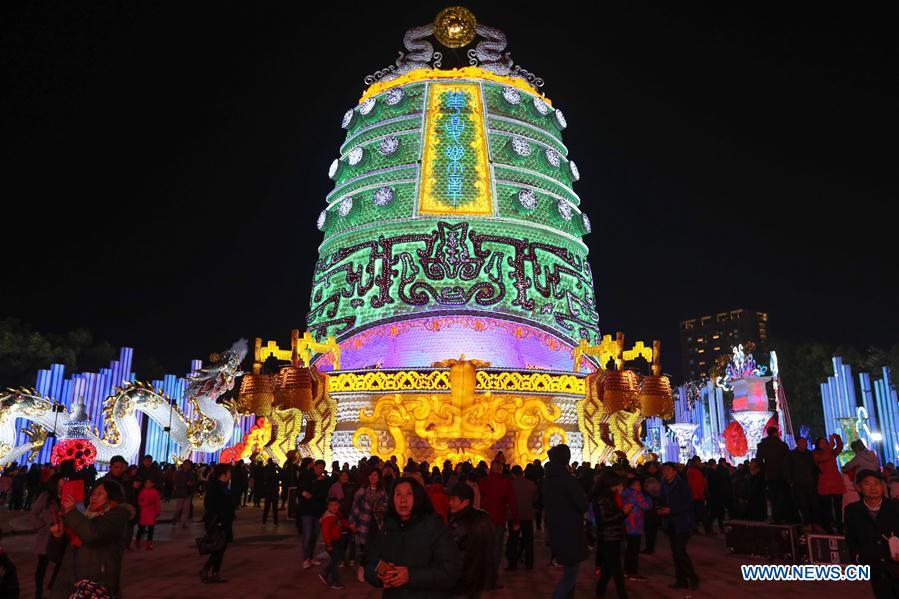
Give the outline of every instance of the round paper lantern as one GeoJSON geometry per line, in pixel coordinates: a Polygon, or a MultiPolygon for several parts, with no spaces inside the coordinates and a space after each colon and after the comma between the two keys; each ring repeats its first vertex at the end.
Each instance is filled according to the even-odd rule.
{"type": "Polygon", "coordinates": [[[96,449],[90,441],[82,439],[65,439],[54,446],[51,455],[51,463],[55,466],[59,465],[62,461],[73,460],[74,464],[76,470],[80,470],[94,463],[97,455],[96,449]]]}
{"type": "Polygon", "coordinates": [[[745,456],[748,452],[748,446],[745,434],[741,425],[735,421],[729,424],[725,429],[722,435],[724,437],[725,447],[730,454],[735,457],[740,457],[745,456]]]}

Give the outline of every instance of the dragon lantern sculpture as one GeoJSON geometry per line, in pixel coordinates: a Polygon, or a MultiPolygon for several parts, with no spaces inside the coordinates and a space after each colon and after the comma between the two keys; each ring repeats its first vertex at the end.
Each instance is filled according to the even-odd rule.
{"type": "MultiPolygon", "coordinates": [[[[242,374],[239,368],[248,350],[246,340],[239,340],[227,351],[213,355],[213,363],[190,376],[185,394],[195,413],[190,418],[164,393],[147,383],[124,381],[103,404],[104,432],[91,427],[86,436],[97,450],[96,461],[106,463],[115,455],[131,456],[137,453],[141,440],[141,428],[134,411],[141,411],[162,427],[170,427],[170,435],[179,448],[174,459],[184,459],[191,451],[214,452],[222,448],[231,437],[237,415],[236,405],[216,402],[220,396],[234,387],[236,377],[242,374]]],[[[12,462],[30,451],[34,455],[47,438],[46,430],[56,430],[69,422],[71,414],[52,398],[42,396],[33,389],[21,388],[0,391],[0,462],[12,462]],[[16,446],[16,420],[20,418],[32,422],[26,430],[32,440],[16,446]]]]}

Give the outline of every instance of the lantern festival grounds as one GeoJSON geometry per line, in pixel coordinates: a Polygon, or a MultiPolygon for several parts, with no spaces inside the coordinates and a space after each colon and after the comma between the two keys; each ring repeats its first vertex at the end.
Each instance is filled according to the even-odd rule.
{"type": "MultiPolygon", "coordinates": [[[[767,562],[729,553],[722,534],[696,534],[688,541],[695,573],[682,549],[693,524],[688,516],[692,504],[698,521],[707,514],[767,522],[799,522],[787,509],[784,456],[799,444],[797,468],[805,478],[790,482],[828,512],[817,523],[807,500],[801,522],[831,530],[832,505],[839,530],[839,498],[855,471],[845,466],[881,442],[881,455],[871,457],[879,468],[898,457],[897,426],[883,425],[883,432],[868,430],[869,414],[880,423],[896,422],[895,391],[884,368],[883,383],[862,379],[861,406],[844,381],[841,390],[822,384],[825,441],[814,459],[804,449],[815,437],[806,426],[794,430],[774,348],[764,348],[766,364],[756,363],[749,340],[722,336],[717,352],[731,343],[732,358],[675,387],[662,366],[661,342],[626,338],[610,322],[601,322],[587,244],[594,229],[587,211],[610,223],[608,201],[583,202],[577,191],[581,175],[563,140],[569,119],[543,89],[544,80],[511,59],[505,34],[462,7],[446,7],[432,21],[406,30],[399,60],[365,79],[358,100],[333,115],[345,141],[333,145],[328,173],[334,188],[321,200],[316,224],[321,233],[306,314],[284,314],[293,328],[289,338],[237,340],[228,349],[194,360],[185,374],[143,382],[129,347],[98,373],[67,372],[63,363],[38,370],[33,385],[12,387],[0,380],[0,465],[15,465],[3,477],[15,488],[7,505],[0,504],[3,545],[17,569],[24,597],[33,597],[38,556],[51,554],[46,537],[38,544],[26,506],[53,472],[36,467],[50,462],[66,480],[48,491],[39,513],[55,537],[78,547],[85,537],[73,534],[89,517],[125,527],[119,485],[105,480],[87,517],[72,512],[76,500],[69,485],[94,463],[98,470],[144,461],[123,479],[136,496],[126,500],[139,509],[136,548],[125,553],[119,581],[117,535],[102,539],[106,553],[67,554],[63,566],[82,578],[54,591],[67,596],[78,584],[101,584],[123,598],[383,596],[348,567],[334,574],[311,566],[316,520],[322,517],[339,554],[342,530],[353,530],[360,546],[376,547],[386,564],[381,575],[387,587],[408,584],[417,559],[450,564],[453,550],[442,523],[402,529],[422,535],[417,543],[388,531],[408,525],[405,498],[421,493],[417,481],[435,488],[446,520],[450,498],[482,506],[501,545],[505,523],[515,530],[536,516],[519,517],[519,506],[554,511],[554,557],[571,565],[566,553],[596,520],[604,546],[591,549],[581,566],[573,597],[592,597],[598,592],[593,563],[598,552],[606,577],[622,569],[618,554],[626,531],[632,568],[626,594],[631,597],[709,596],[727,599],[763,595],[788,598],[869,595],[869,582],[744,582],[740,565],[767,562]],[[224,554],[235,494],[244,492],[251,477],[257,500],[295,499],[308,538],[304,563],[294,519],[279,513],[280,525],[264,524],[263,508],[238,509],[233,542],[224,554]],[[161,464],[182,503],[206,482],[209,565],[194,541],[203,534],[203,497],[195,497],[191,523],[171,526],[176,501],[166,501],[160,512],[161,464]],[[634,558],[644,526],[640,510],[658,509],[659,527],[675,534],[680,566],[677,588],[670,546],[662,533],[655,553],[634,558]],[[669,463],[664,493],[656,471],[653,507],[639,489],[638,468],[661,462],[702,460],[680,478],[669,463]],[[569,461],[582,464],[577,483],[590,493],[591,513],[563,493],[569,461]],[[502,476],[528,477],[528,467],[552,463],[513,492],[502,476]],[[191,464],[218,464],[214,475],[190,474],[191,464]],[[765,432],[775,444],[776,457],[761,449],[765,432]],[[240,464],[241,485],[225,465],[240,464]],[[381,531],[374,524],[393,500],[381,531]],[[808,482],[832,474],[833,486],[808,482]]],[[[553,565],[543,530],[536,532],[533,570],[500,571],[500,586],[484,597],[550,597],[564,570],[553,565]]],[[[490,531],[463,548],[469,572],[490,561],[490,531]]],[[[446,570],[458,593],[494,588],[492,571],[471,582],[446,570]]],[[[466,506],[453,511],[468,536],[476,527],[466,506]]],[[[448,580],[434,581],[422,593],[442,592],[448,580]]],[[[327,557],[320,539],[314,553],[323,562],[327,557]]],[[[842,381],[853,379],[834,358],[842,381]]],[[[428,499],[414,499],[415,510],[425,510],[428,499]]]]}
{"type": "MultiPolygon", "coordinates": [[[[212,589],[200,583],[197,573],[206,557],[197,554],[193,539],[202,534],[202,499],[194,501],[194,521],[186,530],[169,524],[175,502],[165,502],[153,552],[142,550],[126,553],[123,565],[123,599],[178,599],[200,592],[214,590],[216,598],[251,597],[255,599],[272,599],[292,595],[379,598],[382,591],[357,581],[351,568],[340,569],[346,589],[338,591],[325,588],[316,576],[319,569],[302,570],[299,552],[299,540],[294,521],[283,516],[279,526],[261,524],[262,508],[240,508],[235,526],[235,541],[228,549],[223,566],[228,582],[212,589]]],[[[695,535],[690,542],[690,553],[702,581],[702,588],[695,592],[669,589],[674,573],[670,551],[664,536],[660,537],[655,555],[640,555],[642,573],[650,580],[642,583],[628,582],[629,597],[675,599],[689,596],[727,599],[765,595],[792,598],[869,596],[870,587],[868,582],[744,582],[740,574],[740,564],[768,564],[764,559],[728,555],[722,535],[695,535]]],[[[543,533],[537,530],[535,540],[535,567],[533,571],[501,572],[504,589],[485,593],[485,597],[508,598],[548,598],[562,573],[560,568],[548,566],[550,556],[543,533]]],[[[34,552],[34,533],[9,533],[14,520],[23,520],[22,512],[10,512],[4,509],[0,513],[0,526],[4,532],[2,546],[17,568],[22,597],[32,597],[34,592],[34,572],[38,561],[34,552]]],[[[593,597],[595,593],[592,553],[581,569],[574,597],[593,597]]],[[[324,547],[319,543],[318,551],[324,558],[324,547]]]]}

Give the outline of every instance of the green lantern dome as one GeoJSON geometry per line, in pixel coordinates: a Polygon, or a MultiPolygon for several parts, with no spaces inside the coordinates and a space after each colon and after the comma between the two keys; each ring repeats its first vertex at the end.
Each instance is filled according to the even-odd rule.
{"type": "Polygon", "coordinates": [[[433,24],[415,28],[405,35],[406,53],[393,65],[366,79],[370,84],[357,105],[346,112],[340,124],[348,134],[328,172],[335,184],[317,221],[324,235],[315,269],[308,328],[319,340],[334,336],[344,349],[343,368],[430,366],[433,362],[462,354],[508,368],[570,369],[572,347],[583,338],[594,344],[599,336],[592,277],[582,236],[591,230],[573,187],[580,174],[561,138],[566,118],[539,90],[542,80],[513,64],[505,53],[505,34],[477,23],[478,43],[468,51],[471,65],[455,69],[441,69],[443,57],[428,40],[435,33],[433,24]]]}

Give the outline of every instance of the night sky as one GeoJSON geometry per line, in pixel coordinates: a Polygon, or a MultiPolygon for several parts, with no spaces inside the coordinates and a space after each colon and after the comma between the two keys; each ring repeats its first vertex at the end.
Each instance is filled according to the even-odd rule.
{"type": "MultiPolygon", "coordinates": [[[[307,3],[9,3],[0,6],[4,266],[0,317],[15,316],[51,333],[87,326],[100,338],[156,357],[171,372],[184,372],[190,359],[224,348],[238,337],[289,339],[290,328],[304,328],[313,266],[321,236],[314,222],[332,185],[326,172],[344,138],[339,119],[362,93],[364,76],[395,61],[406,28],[429,22],[445,2],[321,3],[332,10],[317,12],[307,3]]],[[[678,323],[683,319],[739,307],[769,311],[771,334],[784,339],[863,344],[898,341],[897,270],[895,39],[893,6],[877,3],[751,6],[746,3],[598,3],[599,14],[581,13],[585,3],[468,2],[480,22],[505,30],[513,60],[547,80],[543,90],[567,115],[566,143],[583,176],[575,188],[595,228],[588,237],[602,330],[623,330],[630,339],[662,339],[665,370],[679,374],[678,323]]]]}

